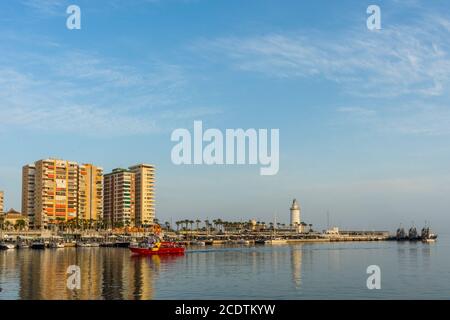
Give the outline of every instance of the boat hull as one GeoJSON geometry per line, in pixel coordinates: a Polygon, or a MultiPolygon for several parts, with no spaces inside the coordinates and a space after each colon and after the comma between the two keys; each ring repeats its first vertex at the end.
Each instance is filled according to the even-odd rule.
{"type": "Polygon", "coordinates": [[[114,247],[121,248],[128,248],[130,246],[130,242],[115,242],[114,245],[114,247]]]}
{"type": "Polygon", "coordinates": [[[183,247],[162,247],[157,250],[154,251],[151,249],[134,247],[130,247],[131,252],[135,254],[144,255],[166,255],[175,254],[177,255],[184,254],[185,250],[183,247]]]}
{"type": "Polygon", "coordinates": [[[31,249],[39,250],[43,250],[45,249],[45,245],[44,243],[40,243],[38,244],[33,244],[31,245],[31,249]]]}
{"type": "Polygon", "coordinates": [[[287,241],[285,240],[268,240],[264,243],[270,245],[282,245],[287,244],[287,241]]]}
{"type": "Polygon", "coordinates": [[[0,244],[0,250],[10,250],[15,249],[15,245],[9,244],[0,244]]]}

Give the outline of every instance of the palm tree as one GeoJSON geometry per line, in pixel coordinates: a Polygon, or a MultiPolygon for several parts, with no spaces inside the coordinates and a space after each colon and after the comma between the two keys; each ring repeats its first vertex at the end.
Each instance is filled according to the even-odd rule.
{"type": "Polygon", "coordinates": [[[219,218],[217,221],[218,229],[221,230],[219,229],[223,228],[224,222],[219,218]]]}
{"type": "Polygon", "coordinates": [[[21,231],[22,230],[26,227],[26,223],[25,220],[21,219],[19,220],[17,220],[15,226],[15,227],[21,231]]]}
{"type": "Polygon", "coordinates": [[[176,221],[177,229],[177,233],[179,231],[179,227],[181,223],[180,221],[176,221]]]}
{"type": "Polygon", "coordinates": [[[167,231],[170,231],[170,224],[167,220],[165,223],[165,225],[167,229],[167,231]]]}
{"type": "Polygon", "coordinates": [[[199,225],[201,222],[202,221],[198,219],[194,222],[196,222],[196,228],[198,232],[199,229],[199,225]]]}

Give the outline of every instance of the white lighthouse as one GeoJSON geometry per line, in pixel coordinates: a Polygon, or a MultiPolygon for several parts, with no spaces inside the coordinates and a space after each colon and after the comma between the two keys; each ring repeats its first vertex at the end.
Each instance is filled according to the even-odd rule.
{"type": "Polygon", "coordinates": [[[297,230],[299,230],[301,221],[300,218],[300,214],[301,210],[299,205],[296,199],[294,199],[292,205],[290,209],[290,222],[291,226],[295,228],[297,230]]]}

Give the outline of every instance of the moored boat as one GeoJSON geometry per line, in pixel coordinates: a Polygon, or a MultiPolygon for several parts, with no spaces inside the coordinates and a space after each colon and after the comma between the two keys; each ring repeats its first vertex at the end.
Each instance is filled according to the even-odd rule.
{"type": "Polygon", "coordinates": [[[417,230],[414,226],[410,228],[408,234],[408,239],[411,241],[419,240],[419,238],[417,230]]]}
{"type": "Polygon", "coordinates": [[[101,247],[114,247],[114,242],[103,242],[98,245],[101,247]]]}
{"type": "Polygon", "coordinates": [[[396,234],[396,239],[399,241],[408,240],[408,238],[404,229],[404,228],[401,227],[401,226],[397,229],[396,234]]]}
{"type": "Polygon", "coordinates": [[[15,249],[15,244],[3,242],[1,242],[0,245],[0,250],[8,250],[15,249]]]}
{"type": "Polygon", "coordinates": [[[130,247],[130,245],[131,243],[127,241],[121,242],[123,241],[117,241],[114,243],[114,247],[122,248],[126,248],[130,247]]]}
{"type": "Polygon", "coordinates": [[[238,241],[237,239],[237,244],[244,245],[249,245],[250,243],[250,241],[243,239],[239,239],[238,241]]]}
{"type": "Polygon", "coordinates": [[[65,248],[65,247],[64,243],[60,242],[51,242],[49,245],[50,248],[54,248],[56,249],[61,248],[65,248]]]}
{"type": "Polygon", "coordinates": [[[200,241],[196,240],[198,241],[193,241],[192,240],[191,245],[196,246],[204,246],[207,244],[203,241],[200,241]]]}
{"type": "Polygon", "coordinates": [[[45,249],[45,242],[41,241],[34,241],[31,245],[31,249],[36,249],[40,250],[45,249]]]}
{"type": "Polygon", "coordinates": [[[282,244],[287,244],[287,240],[279,238],[273,238],[275,239],[270,239],[265,241],[265,244],[273,245],[282,244]]]}
{"type": "Polygon", "coordinates": [[[79,247],[91,247],[92,245],[91,243],[87,242],[77,242],[76,246],[79,247]]]}
{"type": "Polygon", "coordinates": [[[20,249],[26,249],[30,247],[26,242],[20,242],[17,244],[17,248],[20,249]]]}
{"type": "Polygon", "coordinates": [[[424,242],[429,242],[427,243],[434,242],[435,242],[437,238],[437,234],[432,233],[431,229],[428,227],[424,227],[421,232],[421,240],[424,242]]]}

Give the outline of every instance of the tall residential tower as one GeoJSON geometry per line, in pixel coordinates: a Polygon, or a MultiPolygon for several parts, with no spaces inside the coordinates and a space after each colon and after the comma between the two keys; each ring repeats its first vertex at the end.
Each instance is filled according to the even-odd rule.
{"type": "Polygon", "coordinates": [[[23,167],[22,178],[22,212],[29,217],[30,225],[35,228],[42,228],[46,227],[50,224],[56,224],[62,222],[67,222],[76,219],[96,220],[102,218],[102,169],[91,165],[78,165],[76,162],[56,159],[44,159],[23,167]]]}
{"type": "Polygon", "coordinates": [[[104,220],[110,227],[127,226],[146,226],[154,223],[155,215],[155,196],[154,192],[155,184],[155,166],[147,164],[139,164],[125,169],[114,169],[111,173],[104,175],[104,220]]]}
{"type": "Polygon", "coordinates": [[[103,169],[91,164],[84,164],[79,166],[78,177],[78,219],[92,222],[95,221],[101,220],[103,215],[103,169]]]}
{"type": "Polygon", "coordinates": [[[140,226],[146,225],[153,224],[155,217],[155,197],[154,193],[155,181],[155,168],[153,165],[145,164],[139,164],[129,168],[131,172],[135,173],[135,225],[140,226]]]}
{"type": "Polygon", "coordinates": [[[4,192],[2,191],[0,191],[0,214],[4,213],[4,192]]]}
{"type": "Polygon", "coordinates": [[[104,222],[110,227],[115,227],[130,226],[135,224],[135,174],[128,169],[114,169],[111,173],[104,175],[104,204],[103,208],[104,212],[104,222]]]}
{"type": "Polygon", "coordinates": [[[35,214],[34,213],[34,202],[35,180],[35,173],[36,169],[34,164],[28,164],[30,165],[25,165],[22,169],[22,214],[28,217],[29,223],[29,227],[32,228],[34,227],[35,214]]]}

